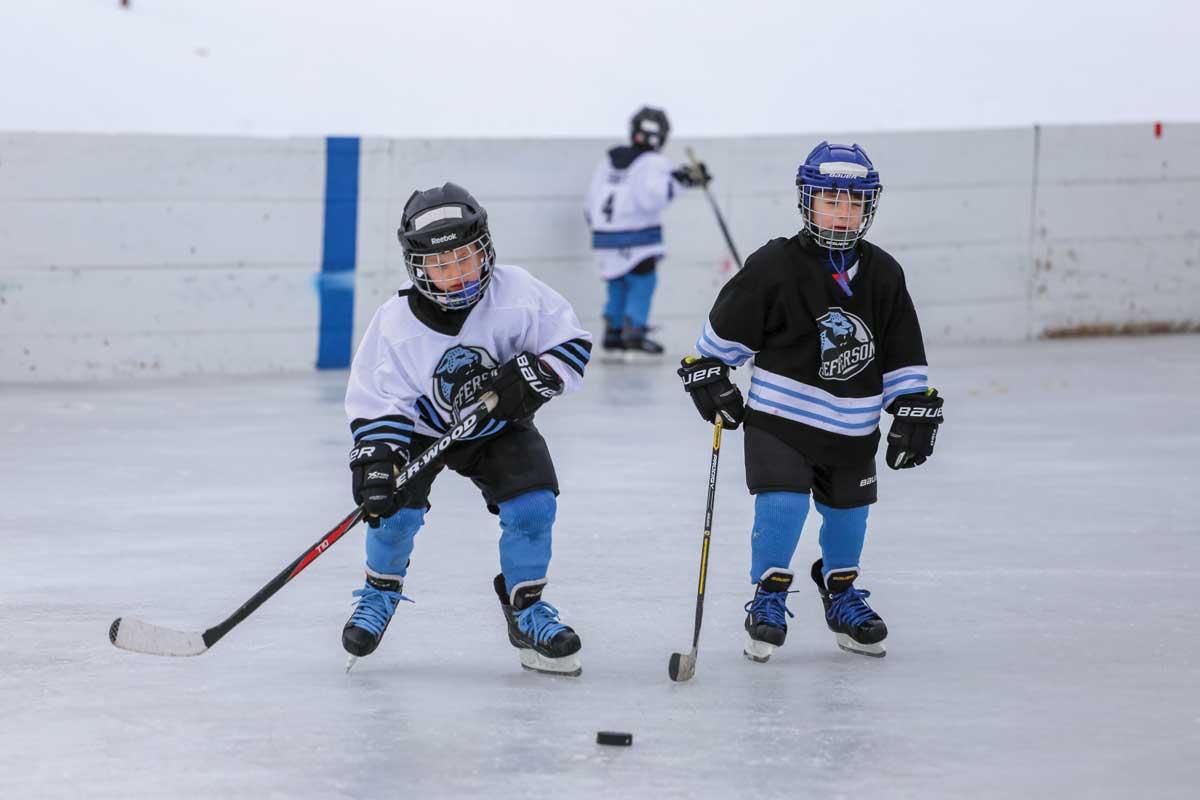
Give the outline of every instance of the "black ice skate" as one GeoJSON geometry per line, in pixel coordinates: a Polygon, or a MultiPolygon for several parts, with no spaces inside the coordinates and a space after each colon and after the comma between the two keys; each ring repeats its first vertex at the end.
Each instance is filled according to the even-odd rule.
{"type": "Polygon", "coordinates": [[[859,574],[856,568],[848,568],[831,571],[827,576],[823,574],[823,560],[819,559],[813,565],[811,575],[822,599],[827,625],[834,632],[838,647],[847,652],[875,657],[883,657],[887,654],[883,642],[887,635],[887,626],[880,617],[865,601],[870,592],[856,588],[854,582],[859,574]]]}
{"type": "Polygon", "coordinates": [[[791,570],[780,568],[770,568],[763,573],[757,586],[754,598],[744,606],[747,613],[745,626],[748,636],[743,654],[750,660],[761,663],[768,661],[775,648],[784,644],[787,633],[786,616],[794,616],[786,607],[787,597],[794,575],[791,570]]]}
{"type": "Polygon", "coordinates": [[[618,363],[624,362],[626,350],[621,328],[608,324],[606,328],[602,344],[602,358],[605,362],[618,363]]]}
{"type": "Polygon", "coordinates": [[[348,673],[358,658],[371,654],[376,650],[400,601],[413,602],[402,594],[402,584],[400,580],[383,578],[368,574],[363,588],[352,592],[359,599],[354,611],[344,627],[342,638],[343,647],[349,654],[346,667],[348,673]]]}
{"type": "Polygon", "coordinates": [[[626,360],[630,363],[643,363],[651,361],[658,361],[663,356],[664,348],[657,342],[647,337],[647,328],[643,326],[631,326],[627,325],[623,332],[623,340],[626,360]]]}
{"type": "Polygon", "coordinates": [[[518,649],[523,669],[558,675],[577,676],[581,674],[581,663],[579,654],[581,643],[579,636],[570,628],[559,621],[557,609],[541,600],[541,594],[546,584],[545,580],[524,582],[517,585],[511,595],[507,592],[503,574],[495,576],[494,584],[506,621],[510,643],[518,649]]]}

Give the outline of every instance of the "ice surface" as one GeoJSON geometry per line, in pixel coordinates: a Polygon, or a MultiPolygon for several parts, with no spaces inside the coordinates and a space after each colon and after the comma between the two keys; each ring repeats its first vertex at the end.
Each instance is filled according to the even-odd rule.
{"type": "MultiPolygon", "coordinates": [[[[469,482],[449,474],[439,479],[405,590],[417,603],[401,607],[380,650],[345,674],[339,633],[361,579],[362,533],[352,532],[207,654],[186,660],[120,652],[106,640],[109,622],[123,614],[196,631],[220,621],[350,510],[341,373],[95,386],[0,387],[0,797],[74,798],[631,797],[809,797],[832,798],[1195,797],[1200,780],[1200,441],[1200,337],[1170,337],[933,349],[935,382],[948,400],[936,457],[919,470],[880,473],[882,501],[872,511],[862,582],[891,629],[887,659],[868,659],[839,652],[822,622],[816,593],[801,581],[789,642],[762,666],[741,657],[742,605],[749,597],[748,536],[752,505],[744,489],[740,433],[726,434],[699,664],[694,681],[676,686],[666,677],[669,653],[689,648],[710,439],[670,370],[594,366],[584,393],[552,403],[539,418],[559,467],[562,493],[548,598],[583,635],[584,674],[575,680],[522,672],[489,584],[497,568],[497,529],[469,482]],[[633,732],[633,748],[603,748],[593,742],[598,729],[633,732]]],[[[813,514],[793,565],[804,572],[817,552],[813,514]]]]}

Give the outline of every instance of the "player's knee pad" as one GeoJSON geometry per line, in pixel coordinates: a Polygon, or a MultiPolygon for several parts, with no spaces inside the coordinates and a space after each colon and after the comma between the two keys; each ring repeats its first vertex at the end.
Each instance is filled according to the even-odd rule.
{"type": "Polygon", "coordinates": [[[372,529],[369,534],[384,544],[394,545],[412,537],[422,527],[425,512],[425,508],[402,508],[394,514],[381,520],[379,527],[372,529]]]}
{"type": "Polygon", "coordinates": [[[507,533],[530,538],[537,538],[550,532],[556,516],[557,502],[554,491],[542,489],[527,492],[498,504],[501,528],[507,533]]]}
{"type": "Polygon", "coordinates": [[[755,512],[752,536],[752,551],[751,580],[756,583],[766,570],[773,567],[787,568],[796,549],[809,507],[809,495],[797,492],[779,491],[775,492],[761,492],[755,495],[755,512]]]}

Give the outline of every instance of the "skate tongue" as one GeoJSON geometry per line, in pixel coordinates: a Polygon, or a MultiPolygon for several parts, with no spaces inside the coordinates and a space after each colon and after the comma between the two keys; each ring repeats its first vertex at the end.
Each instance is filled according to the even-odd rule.
{"type": "Polygon", "coordinates": [[[523,582],[518,584],[511,594],[511,605],[517,611],[521,611],[539,602],[546,584],[546,580],[523,582]]]}
{"type": "Polygon", "coordinates": [[[772,568],[764,572],[759,582],[760,589],[765,592],[785,592],[789,590],[794,576],[791,571],[778,568],[772,568]]]}
{"type": "Polygon", "coordinates": [[[835,570],[828,573],[825,577],[826,585],[830,594],[835,594],[845,590],[852,585],[859,575],[859,571],[854,568],[844,568],[835,570]]]}

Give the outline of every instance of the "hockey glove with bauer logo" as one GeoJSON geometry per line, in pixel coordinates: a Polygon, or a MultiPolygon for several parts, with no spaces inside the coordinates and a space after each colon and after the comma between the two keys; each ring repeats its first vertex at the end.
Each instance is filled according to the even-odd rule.
{"type": "Polygon", "coordinates": [[[352,472],[352,489],[355,502],[363,505],[365,519],[371,527],[379,527],[381,519],[395,514],[403,505],[405,498],[405,491],[395,489],[395,478],[410,459],[406,451],[383,442],[361,442],[350,451],[350,468],[352,472]]]}
{"type": "Polygon", "coordinates": [[[495,370],[492,380],[486,388],[497,395],[498,403],[491,413],[492,418],[509,421],[530,417],[543,405],[563,391],[563,382],[553,370],[532,353],[527,351],[519,354],[495,370]]]}
{"type": "Polygon", "coordinates": [[[739,389],[729,380],[729,367],[715,358],[700,358],[689,356],[682,360],[681,368],[677,371],[702,418],[711,423],[715,423],[716,415],[720,414],[724,428],[731,430],[738,429],[745,414],[744,402],[739,389]]]}
{"type": "Polygon", "coordinates": [[[943,398],[939,397],[935,389],[927,389],[925,393],[902,395],[896,398],[887,410],[895,416],[887,437],[886,461],[891,469],[905,469],[923,464],[933,453],[938,427],[943,421],[943,398]]]}

